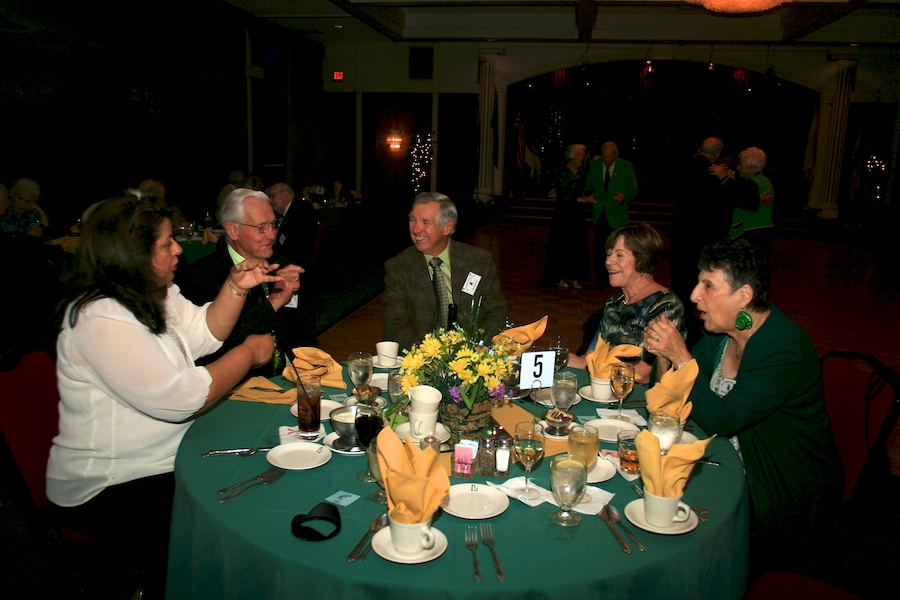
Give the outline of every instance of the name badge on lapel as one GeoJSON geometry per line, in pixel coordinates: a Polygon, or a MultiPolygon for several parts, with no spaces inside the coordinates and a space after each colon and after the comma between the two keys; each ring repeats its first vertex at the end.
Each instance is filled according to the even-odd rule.
{"type": "Polygon", "coordinates": [[[473,296],[483,277],[472,272],[469,272],[465,281],[462,287],[462,292],[463,292],[471,296],[473,296]]]}
{"type": "Polygon", "coordinates": [[[298,308],[298,294],[294,294],[291,298],[284,306],[284,308],[298,308]]]}

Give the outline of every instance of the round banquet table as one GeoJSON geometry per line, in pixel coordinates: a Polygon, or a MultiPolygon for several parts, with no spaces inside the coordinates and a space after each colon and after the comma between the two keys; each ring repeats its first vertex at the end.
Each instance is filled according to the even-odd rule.
{"type": "MultiPolygon", "coordinates": [[[[685,598],[740,598],[745,591],[748,561],[749,503],[740,460],[728,439],[713,439],[705,455],[722,466],[697,465],[685,490],[684,501],[710,509],[709,521],[682,535],[659,535],[626,523],[647,549],[626,555],[599,517],[584,514],[580,526],[565,528],[552,524],[548,516],[556,508],[547,502],[533,508],[511,498],[508,510],[491,519],[498,556],[508,577],[504,582],[497,581],[489,549],[480,543],[477,553],[485,580],[474,582],[472,555],[463,542],[466,526],[478,523],[437,511],[432,525],[447,536],[448,549],[431,562],[411,565],[389,562],[371,550],[366,560],[347,564],[346,557],[384,508],[369,498],[378,484],[360,482],[355,475],[367,467],[364,457],[334,453],[329,463],[311,470],[288,471],[276,484],[257,486],[221,504],[216,490],[259,473],[270,466],[263,451],[251,456],[226,455],[201,458],[199,454],[210,449],[278,445],[278,426],[297,424],[287,405],[227,400],[192,424],[178,450],[167,589],[168,599],[283,598],[398,599],[484,598],[491,599],[610,597],[685,598]],[[291,534],[291,520],[339,491],[360,495],[350,506],[339,507],[343,531],[332,539],[319,542],[302,541],[291,534]]],[[[637,497],[626,480],[617,474],[608,481],[593,485],[615,494],[611,504],[622,510],[637,497]]],[[[549,459],[543,458],[532,471],[533,482],[549,490],[549,459]]],[[[571,409],[578,415],[593,415],[600,405],[583,399],[571,409]]],[[[450,477],[451,484],[502,480],[476,476],[470,480],[450,477]]],[[[642,399],[645,388],[637,385],[628,403],[642,399]]],[[[579,371],[579,387],[588,383],[586,371],[579,371]]],[[[521,465],[515,464],[511,476],[524,475],[521,465]]],[[[326,387],[324,398],[343,391],[326,387]]],[[[279,377],[272,380],[286,388],[289,384],[279,377]]],[[[613,444],[601,441],[601,448],[613,448],[613,444]]],[[[706,437],[695,427],[694,432],[700,440],[706,437]]],[[[530,412],[530,400],[520,402],[530,412]]]]}

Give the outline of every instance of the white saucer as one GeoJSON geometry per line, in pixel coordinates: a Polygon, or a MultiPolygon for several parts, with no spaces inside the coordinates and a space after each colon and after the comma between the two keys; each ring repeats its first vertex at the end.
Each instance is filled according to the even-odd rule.
{"type": "Polygon", "coordinates": [[[403,357],[399,356],[395,359],[394,364],[381,364],[379,355],[375,355],[373,358],[373,365],[375,368],[390,369],[399,368],[402,363],[402,358],[403,357]]]}
{"type": "Polygon", "coordinates": [[[698,441],[698,438],[693,434],[689,432],[683,431],[679,443],[684,444],[690,444],[698,441]]]}
{"type": "Polygon", "coordinates": [[[650,532],[666,535],[676,535],[686,533],[697,527],[699,520],[693,511],[689,511],[690,515],[686,522],[674,523],[668,527],[662,528],[648,523],[645,519],[643,501],[642,499],[636,499],[629,503],[624,510],[626,518],[632,523],[640,528],[650,532]]]}
{"type": "Polygon", "coordinates": [[[610,396],[608,399],[603,400],[599,400],[594,398],[591,393],[591,385],[587,385],[577,390],[578,395],[588,401],[598,403],[609,404],[617,401],[610,396]]]}
{"type": "MultiPolygon", "coordinates": [[[[546,438],[560,440],[568,440],[568,434],[562,435],[554,435],[547,432],[548,424],[546,420],[541,420],[540,423],[544,428],[544,435],[546,438]]],[[[573,422],[570,426],[575,424],[573,422]]]]}
{"type": "Polygon", "coordinates": [[[402,554],[396,551],[392,543],[389,527],[384,527],[374,535],[371,542],[372,548],[377,554],[386,560],[397,563],[404,564],[418,564],[431,561],[442,555],[446,550],[448,546],[448,542],[446,536],[439,530],[432,528],[435,538],[434,546],[430,549],[422,551],[416,554],[402,554]]]}
{"type": "Polygon", "coordinates": [[[617,468],[615,464],[599,456],[593,468],[588,473],[587,483],[598,483],[606,481],[614,477],[617,471],[617,468]]]}
{"type": "MultiPolygon", "coordinates": [[[[450,438],[450,431],[442,423],[438,422],[436,425],[436,430],[434,433],[440,442],[447,442],[450,438]]],[[[396,426],[395,432],[401,439],[410,436],[410,423],[408,422],[396,426]]]]}
{"type": "MultiPolygon", "coordinates": [[[[340,403],[332,400],[326,400],[324,399],[320,401],[320,421],[329,420],[331,411],[335,409],[344,406],[340,403]]],[[[296,403],[291,405],[290,411],[294,417],[298,417],[297,407],[296,403]]]]}
{"type": "Polygon", "coordinates": [[[335,448],[333,446],[334,441],[339,438],[338,432],[333,432],[324,437],[323,444],[332,452],[340,454],[356,456],[366,456],[366,451],[361,449],[357,451],[352,451],[335,448]]]}
{"type": "Polygon", "coordinates": [[[509,507],[509,497],[501,491],[483,484],[464,483],[451,486],[447,495],[441,505],[445,513],[464,519],[487,519],[503,513],[509,507]]]}
{"type": "MultiPolygon", "coordinates": [[[[531,398],[536,402],[544,406],[552,408],[554,407],[552,400],[550,388],[544,388],[542,389],[531,391],[531,398]]],[[[581,397],[577,392],[572,406],[579,404],[581,401],[581,397]]]]}
{"type": "Polygon", "coordinates": [[[296,442],[277,446],[267,453],[267,460],[274,466],[288,470],[303,470],[312,469],[325,464],[331,459],[332,453],[330,449],[319,444],[296,442]]]}
{"type": "Polygon", "coordinates": [[[617,442],[617,435],[619,431],[628,430],[637,432],[641,429],[632,423],[615,419],[595,419],[583,424],[597,427],[600,440],[614,443],[617,442]]]}
{"type": "Polygon", "coordinates": [[[388,390],[388,373],[374,373],[370,379],[369,384],[370,386],[379,388],[382,390],[388,390]]]}

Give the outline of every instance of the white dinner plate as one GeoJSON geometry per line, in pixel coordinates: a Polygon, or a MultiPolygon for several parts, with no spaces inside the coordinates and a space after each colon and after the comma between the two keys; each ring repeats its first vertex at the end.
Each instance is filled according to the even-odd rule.
{"type": "Polygon", "coordinates": [[[616,403],[617,401],[611,397],[607,398],[609,399],[601,400],[595,399],[592,395],[590,385],[586,385],[579,389],[577,392],[579,396],[588,401],[593,402],[607,404],[616,403]]]}
{"type": "Polygon", "coordinates": [[[674,523],[668,527],[662,528],[651,524],[646,521],[644,511],[643,499],[636,499],[629,503],[624,510],[626,518],[632,523],[640,528],[650,532],[666,535],[676,535],[686,533],[697,527],[699,520],[693,511],[689,511],[690,515],[686,521],[678,523],[674,523]]]}
{"type": "Polygon", "coordinates": [[[390,527],[384,527],[374,535],[371,542],[372,548],[377,554],[386,560],[397,563],[404,564],[418,564],[430,561],[442,555],[446,550],[448,546],[448,542],[446,536],[440,531],[432,527],[435,539],[434,546],[430,549],[422,551],[416,554],[401,554],[395,549],[391,540],[390,527]]]}
{"type": "Polygon", "coordinates": [[[267,460],[274,466],[288,470],[303,470],[312,469],[325,464],[331,459],[332,453],[330,449],[320,444],[303,442],[293,442],[277,446],[267,453],[267,460]]]}
{"type": "Polygon", "coordinates": [[[619,431],[628,430],[637,432],[641,430],[632,423],[615,419],[595,419],[583,424],[597,427],[599,438],[603,441],[617,443],[617,435],[619,431]]]}
{"type": "MultiPolygon", "coordinates": [[[[544,406],[552,408],[554,407],[552,400],[550,388],[544,388],[542,389],[531,391],[531,398],[536,402],[544,406]]],[[[577,392],[572,406],[579,404],[581,401],[581,397],[577,392]]]]}
{"type": "Polygon", "coordinates": [[[376,368],[386,369],[390,369],[399,368],[402,363],[402,358],[403,357],[399,356],[395,359],[393,364],[381,364],[380,357],[376,354],[373,358],[373,366],[376,368]]]}
{"type": "Polygon", "coordinates": [[[503,513],[509,507],[509,497],[501,491],[483,484],[464,483],[451,486],[447,495],[441,505],[445,513],[464,519],[487,519],[503,513]]]}
{"type": "Polygon", "coordinates": [[[359,456],[366,456],[366,451],[362,449],[354,451],[340,449],[333,446],[334,441],[339,438],[338,432],[333,432],[324,437],[323,444],[334,453],[346,455],[359,456]]]}
{"type": "Polygon", "coordinates": [[[614,477],[617,471],[616,465],[612,462],[603,458],[599,457],[590,472],[588,474],[587,483],[597,483],[604,482],[614,477]]]}
{"type": "Polygon", "coordinates": [[[679,443],[684,444],[690,444],[698,441],[698,438],[693,434],[689,432],[683,431],[679,443]]]}
{"type": "MultiPolygon", "coordinates": [[[[441,423],[437,421],[436,430],[434,433],[440,442],[447,442],[450,438],[450,431],[441,423]]],[[[408,422],[396,426],[395,432],[401,440],[410,435],[410,424],[408,422]]]]}
{"type": "MultiPolygon", "coordinates": [[[[322,399],[320,402],[320,421],[329,420],[331,411],[335,409],[344,406],[340,403],[335,401],[322,399]]],[[[291,405],[290,412],[294,417],[298,417],[297,405],[295,403],[291,405]]]]}

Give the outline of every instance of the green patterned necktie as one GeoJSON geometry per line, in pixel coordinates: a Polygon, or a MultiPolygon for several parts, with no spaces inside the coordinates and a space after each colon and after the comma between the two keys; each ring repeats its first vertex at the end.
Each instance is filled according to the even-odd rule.
{"type": "Polygon", "coordinates": [[[441,259],[437,257],[433,257],[430,262],[432,269],[432,281],[434,289],[437,307],[437,316],[436,327],[447,327],[449,296],[447,287],[444,282],[444,277],[440,267],[442,263],[441,259]]]}

